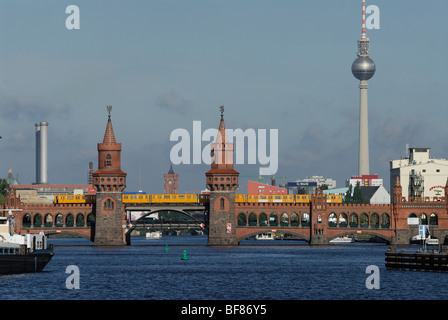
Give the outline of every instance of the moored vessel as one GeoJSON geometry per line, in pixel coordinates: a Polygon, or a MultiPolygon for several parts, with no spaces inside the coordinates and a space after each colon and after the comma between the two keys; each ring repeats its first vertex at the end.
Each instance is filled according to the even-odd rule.
{"type": "Polygon", "coordinates": [[[0,217],[0,274],[12,274],[38,272],[42,271],[54,255],[53,246],[48,244],[47,238],[44,233],[34,234],[28,234],[22,235],[13,233],[12,222],[10,218],[0,217]]]}

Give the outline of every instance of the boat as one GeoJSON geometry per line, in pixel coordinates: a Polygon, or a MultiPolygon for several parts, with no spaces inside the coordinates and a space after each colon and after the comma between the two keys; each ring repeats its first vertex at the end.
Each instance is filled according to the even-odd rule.
{"type": "Polygon", "coordinates": [[[261,234],[258,234],[255,236],[256,240],[275,240],[275,238],[273,234],[271,233],[265,233],[261,234]]]}
{"type": "Polygon", "coordinates": [[[41,272],[50,261],[54,254],[53,245],[48,243],[47,238],[43,232],[36,234],[17,234],[12,232],[12,222],[10,218],[4,217],[0,217],[0,275],[9,274],[29,273],[36,272],[41,272]]]}
{"type": "Polygon", "coordinates": [[[330,243],[351,243],[355,241],[355,239],[351,237],[345,236],[343,237],[338,237],[332,240],[330,240],[330,243]]]}
{"type": "Polygon", "coordinates": [[[146,239],[161,239],[162,237],[162,232],[158,231],[154,232],[147,232],[146,235],[146,239]]]}

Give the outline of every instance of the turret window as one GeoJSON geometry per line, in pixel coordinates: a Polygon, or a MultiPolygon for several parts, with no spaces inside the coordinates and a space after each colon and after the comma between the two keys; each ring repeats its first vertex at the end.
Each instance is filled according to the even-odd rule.
{"type": "Polygon", "coordinates": [[[110,154],[107,154],[105,162],[105,166],[110,166],[112,165],[111,156],[110,154]]]}
{"type": "Polygon", "coordinates": [[[224,210],[225,207],[225,203],[224,198],[220,198],[220,210],[224,210]]]}
{"type": "Polygon", "coordinates": [[[113,201],[109,198],[107,198],[105,202],[104,200],[104,210],[109,211],[115,210],[114,209],[114,201],[113,201]]]}

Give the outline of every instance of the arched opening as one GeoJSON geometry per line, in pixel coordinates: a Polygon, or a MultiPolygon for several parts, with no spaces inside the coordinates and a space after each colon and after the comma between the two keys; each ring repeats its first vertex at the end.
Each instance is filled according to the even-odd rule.
{"type": "Polygon", "coordinates": [[[429,222],[430,225],[438,225],[438,217],[435,213],[431,213],[430,215],[429,222]]]}
{"type": "Polygon", "coordinates": [[[22,226],[25,227],[31,227],[31,218],[30,214],[25,214],[22,219],[22,226]]]}
{"type": "Polygon", "coordinates": [[[358,215],[356,213],[352,213],[350,216],[349,222],[349,226],[352,228],[357,228],[358,226],[358,215]]]}
{"type": "Polygon", "coordinates": [[[339,215],[338,224],[339,222],[339,227],[342,227],[346,228],[348,226],[348,222],[347,215],[344,213],[340,213],[339,215]]]}
{"type": "Polygon", "coordinates": [[[379,218],[378,214],[374,213],[371,215],[371,219],[370,224],[371,228],[378,228],[379,226],[379,218]]]}
{"type": "Polygon", "coordinates": [[[337,227],[337,217],[335,213],[333,212],[332,214],[331,212],[328,218],[328,226],[331,227],[337,227]]]}
{"type": "Polygon", "coordinates": [[[420,218],[421,220],[420,224],[425,225],[429,224],[428,223],[428,219],[426,214],[424,213],[422,213],[420,218]]]}
{"type": "Polygon", "coordinates": [[[294,213],[292,213],[291,218],[291,226],[299,226],[299,218],[298,214],[294,213]]]}
{"type": "Polygon", "coordinates": [[[246,226],[247,224],[247,219],[245,214],[244,213],[240,213],[237,220],[238,226],[246,226]]]}
{"type": "Polygon", "coordinates": [[[53,218],[51,214],[49,213],[48,212],[45,216],[44,221],[44,226],[47,227],[53,227],[53,218]]]}
{"type": "Polygon", "coordinates": [[[251,213],[249,216],[249,226],[256,226],[257,224],[257,217],[255,213],[251,213]]]}
{"type": "Polygon", "coordinates": [[[367,214],[363,213],[362,213],[360,217],[360,227],[363,228],[368,228],[369,226],[369,218],[367,214]]]}
{"type": "Polygon", "coordinates": [[[88,214],[87,219],[87,226],[90,227],[94,225],[95,223],[95,215],[93,213],[89,213],[91,214],[88,214]]]}
{"type": "Polygon", "coordinates": [[[268,225],[267,216],[265,213],[261,213],[259,216],[259,226],[266,226],[268,225]]]}
{"type": "Polygon", "coordinates": [[[387,213],[383,213],[381,217],[381,227],[384,228],[390,228],[390,218],[388,214],[387,213]]]}
{"type": "Polygon", "coordinates": [[[66,217],[65,226],[68,227],[73,227],[74,225],[74,218],[73,214],[69,213],[66,217]]]}
{"type": "Polygon", "coordinates": [[[33,227],[42,227],[42,217],[39,213],[35,215],[33,221],[33,227]]]}
{"type": "Polygon", "coordinates": [[[76,226],[79,227],[84,227],[85,225],[85,218],[83,214],[79,213],[76,218],[76,226]]]}
{"type": "Polygon", "coordinates": [[[303,213],[301,219],[301,223],[303,227],[309,227],[310,225],[310,217],[308,213],[303,213]]]}
{"type": "Polygon", "coordinates": [[[270,213],[269,221],[269,225],[272,226],[278,226],[278,215],[276,213],[272,213],[271,215],[270,213]]]}
{"type": "Polygon", "coordinates": [[[56,216],[55,222],[55,226],[58,227],[63,227],[63,215],[59,213],[56,216]]]}
{"type": "Polygon", "coordinates": [[[289,218],[287,214],[288,213],[282,213],[282,215],[280,217],[280,226],[289,226],[289,218]]]}

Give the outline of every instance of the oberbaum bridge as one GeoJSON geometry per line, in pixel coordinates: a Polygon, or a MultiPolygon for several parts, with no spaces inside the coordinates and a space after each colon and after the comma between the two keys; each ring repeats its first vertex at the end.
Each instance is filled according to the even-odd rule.
{"type": "MultiPolygon", "coordinates": [[[[233,166],[234,145],[227,140],[222,109],[217,138],[211,146],[212,161],[210,170],[205,173],[206,178],[205,182],[210,194],[205,201],[194,203],[123,203],[122,194],[126,187],[126,173],[121,170],[121,143],[116,143],[110,112],[103,141],[98,144],[98,168],[92,175],[96,198],[92,203],[72,204],[57,203],[49,204],[25,204],[11,189],[6,197],[3,211],[13,215],[15,219],[15,231],[19,233],[34,233],[43,232],[47,234],[66,233],[78,235],[88,239],[98,246],[130,245],[130,235],[133,230],[148,229],[144,221],[145,215],[168,210],[178,212],[189,221],[183,228],[193,228],[203,230],[208,236],[208,246],[236,246],[244,239],[260,234],[272,232],[279,232],[307,242],[312,245],[324,245],[334,238],[356,234],[365,234],[377,237],[391,244],[409,244],[411,237],[418,233],[418,226],[408,225],[408,217],[431,218],[424,221],[431,221],[429,228],[432,239],[437,237],[442,245],[448,242],[448,183],[445,187],[445,196],[421,199],[406,198],[402,196],[402,188],[397,177],[393,190],[393,204],[359,204],[329,203],[322,190],[317,189],[309,202],[301,203],[288,203],[235,201],[239,175],[233,166]],[[144,215],[136,221],[129,221],[127,213],[132,210],[145,211],[144,215]],[[193,210],[204,212],[204,221],[195,220],[190,213],[193,210]],[[41,224],[24,223],[26,216],[27,221],[45,220],[41,224]],[[76,224],[67,222],[75,220],[76,224]]],[[[160,221],[151,223],[151,230],[175,229],[182,226],[160,221]]]]}

